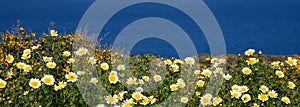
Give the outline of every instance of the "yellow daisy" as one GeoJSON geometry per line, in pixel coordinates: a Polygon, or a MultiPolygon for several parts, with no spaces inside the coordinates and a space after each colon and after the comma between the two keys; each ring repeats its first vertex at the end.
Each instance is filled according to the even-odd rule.
{"type": "Polygon", "coordinates": [[[1,79],[0,80],[0,88],[5,88],[7,84],[7,82],[1,79]]]}
{"type": "Polygon", "coordinates": [[[11,55],[9,54],[7,55],[5,60],[9,63],[13,63],[14,59],[15,58],[11,55]]]}
{"type": "Polygon", "coordinates": [[[184,64],[182,63],[184,62],[179,59],[175,59],[174,62],[174,64],[184,64]]]}
{"type": "Polygon", "coordinates": [[[140,101],[139,103],[142,105],[147,105],[149,103],[149,99],[147,97],[143,96],[140,101]]]}
{"type": "Polygon", "coordinates": [[[232,90],[230,91],[232,98],[237,98],[238,100],[241,95],[241,92],[239,91],[232,90]]]}
{"type": "Polygon", "coordinates": [[[223,78],[226,80],[229,80],[233,77],[229,74],[225,74],[227,75],[223,74],[223,78]]]}
{"type": "Polygon", "coordinates": [[[174,84],[170,85],[171,92],[172,91],[174,91],[178,90],[178,85],[177,84],[174,84]]]}
{"type": "Polygon", "coordinates": [[[132,98],[136,99],[134,100],[138,100],[142,99],[143,95],[139,92],[135,92],[132,94],[132,98]]]}
{"type": "Polygon", "coordinates": [[[263,102],[267,101],[269,98],[267,94],[260,94],[257,96],[259,97],[257,98],[263,102]]]}
{"type": "Polygon", "coordinates": [[[22,62],[18,62],[20,63],[17,63],[17,68],[20,69],[24,69],[24,68],[26,64],[22,62]]]}
{"type": "Polygon", "coordinates": [[[72,54],[68,51],[64,51],[63,54],[63,56],[68,57],[72,54]]]}
{"type": "Polygon", "coordinates": [[[280,66],[280,61],[275,61],[271,63],[271,64],[274,69],[278,69],[280,66]]]}
{"type": "Polygon", "coordinates": [[[43,75],[45,76],[41,79],[43,83],[45,83],[47,85],[53,85],[55,81],[54,76],[52,75],[43,75]]]}
{"type": "Polygon", "coordinates": [[[122,103],[122,107],[132,107],[133,104],[132,104],[130,100],[126,100],[122,103]]]}
{"type": "Polygon", "coordinates": [[[279,78],[283,78],[285,76],[283,72],[281,71],[276,71],[275,73],[279,78]]]}
{"type": "Polygon", "coordinates": [[[247,75],[251,74],[252,70],[250,68],[246,67],[245,66],[242,70],[243,74],[247,75]]]}
{"type": "Polygon", "coordinates": [[[202,80],[198,80],[200,81],[197,81],[197,86],[199,87],[203,87],[205,83],[206,82],[202,80]]]}
{"type": "Polygon", "coordinates": [[[179,66],[176,64],[172,64],[170,67],[171,70],[175,72],[178,72],[179,70],[179,66]]]}
{"type": "Polygon", "coordinates": [[[181,97],[180,101],[183,103],[188,103],[189,99],[186,97],[181,97]]]}
{"type": "Polygon", "coordinates": [[[171,65],[172,63],[172,61],[168,59],[164,61],[165,65],[171,65]]]}
{"type": "Polygon", "coordinates": [[[75,59],[73,58],[69,58],[67,62],[67,63],[71,64],[75,62],[75,59]]]}
{"type": "Polygon", "coordinates": [[[30,58],[32,56],[30,55],[23,54],[21,58],[21,59],[25,60],[30,58]]]}
{"type": "Polygon", "coordinates": [[[67,82],[62,81],[60,82],[59,83],[59,89],[63,89],[64,88],[67,86],[67,82]]]}
{"type": "Polygon", "coordinates": [[[29,49],[25,49],[23,52],[23,54],[27,55],[31,54],[31,50],[29,49]]]}
{"type": "Polygon", "coordinates": [[[118,76],[116,75],[109,75],[108,78],[110,83],[112,84],[116,84],[118,81],[118,76]]]}
{"type": "Polygon", "coordinates": [[[88,62],[93,65],[96,64],[97,60],[93,57],[89,57],[88,62]]]}
{"type": "Polygon", "coordinates": [[[297,86],[293,83],[295,82],[290,81],[288,83],[288,87],[291,89],[293,89],[297,86]]]}
{"type": "Polygon", "coordinates": [[[151,96],[149,97],[148,97],[150,104],[151,104],[155,103],[157,99],[155,98],[153,97],[155,96],[151,96]]]}
{"type": "Polygon", "coordinates": [[[203,96],[200,98],[200,100],[201,104],[205,106],[208,105],[212,104],[211,103],[212,94],[211,96],[211,94],[207,94],[203,96]]]}
{"type": "Polygon", "coordinates": [[[255,103],[254,103],[253,107],[259,107],[259,105],[255,103]]]}
{"type": "Polygon", "coordinates": [[[283,102],[286,104],[290,104],[290,99],[287,97],[282,97],[281,100],[283,102]]]}
{"type": "Polygon", "coordinates": [[[151,81],[150,80],[149,76],[143,76],[143,80],[147,82],[151,81]]]}
{"type": "Polygon", "coordinates": [[[194,65],[195,61],[195,59],[191,57],[188,57],[184,59],[186,64],[190,65],[194,65]]]}
{"type": "Polygon", "coordinates": [[[205,76],[206,77],[210,77],[212,73],[210,70],[206,69],[205,68],[201,74],[205,76]]]}
{"type": "Polygon", "coordinates": [[[54,62],[48,62],[46,65],[48,68],[53,69],[56,67],[56,63],[54,62]]]}
{"type": "Polygon", "coordinates": [[[258,61],[259,63],[259,59],[254,58],[250,58],[247,60],[246,61],[248,65],[253,65],[257,63],[258,61]]]}
{"type": "Polygon", "coordinates": [[[241,91],[241,87],[235,84],[231,87],[232,90],[237,91],[241,91]]]}
{"type": "Polygon", "coordinates": [[[272,90],[268,92],[268,96],[271,98],[277,98],[278,95],[276,91],[272,90]]]}
{"type": "Polygon", "coordinates": [[[244,55],[250,56],[254,54],[255,52],[255,50],[253,49],[249,49],[243,53],[246,54],[244,55]]]}
{"type": "Polygon", "coordinates": [[[40,87],[41,85],[41,81],[39,79],[31,78],[29,82],[29,86],[35,89],[40,87]]]}
{"type": "Polygon", "coordinates": [[[90,83],[94,84],[98,83],[98,79],[96,78],[91,78],[90,83]]]}
{"type": "Polygon", "coordinates": [[[137,80],[138,79],[134,78],[131,77],[127,79],[126,83],[129,85],[136,85],[138,83],[136,82],[137,80]]]}
{"type": "Polygon", "coordinates": [[[292,57],[288,57],[288,60],[287,58],[286,63],[290,65],[291,66],[296,66],[297,64],[297,59],[293,59],[292,57]]]}
{"type": "Polygon", "coordinates": [[[109,95],[110,96],[106,96],[107,105],[108,104],[116,104],[118,101],[118,96],[116,95],[113,96],[109,95]]]}
{"type": "Polygon", "coordinates": [[[53,30],[50,30],[50,35],[53,36],[58,36],[57,31],[53,30]]]}
{"type": "Polygon", "coordinates": [[[32,69],[31,65],[25,65],[23,68],[24,71],[27,72],[31,71],[32,69]]]}
{"type": "Polygon", "coordinates": [[[243,94],[241,98],[244,103],[246,103],[250,101],[251,100],[251,96],[248,94],[244,94],[244,96],[243,94]]]}
{"type": "Polygon", "coordinates": [[[78,80],[78,76],[73,72],[69,72],[69,73],[65,75],[65,79],[66,78],[68,82],[76,82],[78,80]]]}
{"type": "Polygon", "coordinates": [[[87,54],[88,50],[87,48],[82,47],[78,49],[75,53],[76,55],[81,56],[87,54]]]}
{"type": "Polygon", "coordinates": [[[262,85],[259,90],[260,90],[264,93],[268,92],[269,90],[269,88],[267,86],[263,85],[262,85]]]}
{"type": "Polygon", "coordinates": [[[107,63],[103,63],[100,65],[101,69],[106,70],[110,69],[109,68],[109,65],[107,63]]]}
{"type": "Polygon", "coordinates": [[[44,62],[48,62],[52,61],[53,57],[43,57],[44,62]]]}
{"type": "Polygon", "coordinates": [[[240,86],[242,94],[243,93],[248,92],[249,88],[246,86],[240,86]]]}
{"type": "Polygon", "coordinates": [[[126,69],[125,65],[118,65],[117,68],[118,71],[124,71],[126,69]]]}
{"type": "Polygon", "coordinates": [[[162,79],[163,78],[159,75],[155,75],[154,77],[154,81],[157,82],[161,81],[162,79]]]}

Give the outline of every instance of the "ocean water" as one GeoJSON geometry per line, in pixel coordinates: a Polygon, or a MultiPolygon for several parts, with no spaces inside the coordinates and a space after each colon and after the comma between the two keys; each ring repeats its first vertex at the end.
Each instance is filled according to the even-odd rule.
{"type": "MultiPolygon", "coordinates": [[[[288,0],[290,1],[282,0],[203,0],[208,6],[215,16],[222,30],[225,40],[227,53],[232,54],[236,54],[243,53],[246,49],[253,48],[257,50],[262,50],[264,54],[271,55],[283,55],[300,54],[300,0],[288,0]]],[[[51,22],[55,22],[55,29],[59,31],[59,33],[74,33],[79,22],[82,16],[88,8],[95,0],[2,0],[0,3],[0,32],[10,31],[13,26],[17,24],[17,20],[21,20],[21,24],[28,32],[31,31],[36,32],[40,35],[49,31],[51,22]]],[[[153,38],[149,38],[141,41],[135,45],[131,54],[135,55],[140,53],[145,54],[149,53],[153,54],[157,54],[164,57],[178,56],[175,49],[168,43],[162,40],[153,38]]],[[[198,53],[210,53],[207,42],[204,36],[199,37],[190,37],[192,38],[197,49],[198,53]]],[[[110,37],[104,39],[103,43],[111,44],[113,41],[110,37]]],[[[159,10],[161,7],[154,7],[151,11],[159,10]]],[[[193,32],[201,36],[202,32],[193,32]]],[[[107,5],[113,5],[113,0],[110,4],[104,4],[107,5]]],[[[140,10],[133,10],[137,12],[140,10]]],[[[127,20],[123,18],[122,20],[127,20]]]]}

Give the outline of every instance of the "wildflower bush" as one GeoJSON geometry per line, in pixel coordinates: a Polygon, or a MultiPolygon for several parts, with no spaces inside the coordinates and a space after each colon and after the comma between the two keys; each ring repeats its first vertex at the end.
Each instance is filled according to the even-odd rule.
{"type": "Polygon", "coordinates": [[[20,27],[18,35],[5,33],[2,33],[2,40],[0,44],[0,106],[99,106],[121,106],[128,107],[151,106],[163,103],[170,97],[172,93],[176,93],[175,98],[163,106],[171,106],[180,105],[190,107],[201,105],[208,106],[252,106],[256,107],[261,106],[287,106],[296,107],[300,106],[299,82],[300,76],[300,57],[296,55],[292,56],[263,56],[261,51],[257,52],[253,49],[246,50],[242,55],[226,55],[220,58],[203,55],[188,57],[182,60],[173,58],[168,59],[162,58],[156,55],[149,55],[127,56],[119,52],[113,52],[108,49],[101,49],[89,50],[88,46],[84,45],[75,50],[72,46],[75,40],[80,39],[85,40],[84,36],[74,38],[74,35],[59,35],[56,30],[51,30],[49,35],[44,34],[39,40],[35,40],[36,33],[25,33],[24,29],[20,27]],[[96,68],[96,73],[89,70],[82,70],[74,68],[73,64],[77,62],[84,62],[85,64],[96,68]],[[100,90],[99,83],[103,86],[107,92],[105,95],[99,94],[88,94],[82,95],[81,92],[91,90],[100,90]],[[206,92],[211,82],[215,83],[219,82],[221,83],[217,90],[218,94],[206,92]],[[79,90],[78,85],[82,85],[89,88],[79,90]],[[93,98],[93,101],[86,102],[83,98],[93,98]],[[192,86],[193,92],[188,91],[187,86],[192,86]],[[124,62],[124,59],[129,62],[128,65],[124,62]],[[82,58],[78,61],[78,55],[82,58]],[[187,74],[189,78],[182,76],[187,74]],[[88,81],[82,81],[85,77],[88,81]]]}

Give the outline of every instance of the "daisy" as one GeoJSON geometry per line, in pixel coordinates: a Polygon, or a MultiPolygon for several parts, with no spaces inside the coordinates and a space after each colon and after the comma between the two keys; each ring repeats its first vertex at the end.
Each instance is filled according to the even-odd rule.
{"type": "Polygon", "coordinates": [[[72,54],[68,51],[64,51],[63,54],[63,56],[68,57],[72,54]]]}
{"type": "Polygon", "coordinates": [[[29,65],[25,65],[23,68],[24,71],[27,72],[31,71],[32,69],[33,68],[29,65]]]}
{"type": "Polygon", "coordinates": [[[130,100],[126,100],[122,103],[122,107],[132,107],[132,104],[130,100]]]}
{"type": "Polygon", "coordinates": [[[250,101],[251,100],[251,96],[248,94],[244,94],[241,98],[244,103],[246,103],[250,101]]]}
{"type": "Polygon", "coordinates": [[[250,68],[246,67],[245,66],[242,70],[243,74],[247,75],[251,74],[252,70],[250,68]]]}
{"type": "Polygon", "coordinates": [[[219,58],[212,58],[210,62],[211,64],[216,63],[217,63],[218,59],[219,58]]]}
{"type": "Polygon", "coordinates": [[[174,62],[174,64],[184,64],[182,63],[184,62],[179,59],[175,59],[174,62]]]}
{"type": "Polygon", "coordinates": [[[186,64],[190,65],[194,65],[195,61],[195,59],[191,57],[188,57],[184,59],[186,64]]]}
{"type": "Polygon", "coordinates": [[[287,58],[286,63],[290,65],[291,66],[296,66],[297,64],[297,60],[292,58],[293,57],[288,57],[288,60],[287,58]]]}
{"type": "Polygon", "coordinates": [[[246,61],[248,65],[253,65],[257,63],[258,61],[259,63],[259,59],[254,58],[250,58],[247,60],[246,61]]]}
{"type": "Polygon", "coordinates": [[[126,69],[125,65],[118,65],[117,68],[118,71],[124,71],[126,69]]]}
{"type": "Polygon", "coordinates": [[[243,93],[248,92],[249,88],[248,87],[243,85],[244,86],[240,86],[242,94],[243,93]]]}
{"type": "Polygon", "coordinates": [[[54,62],[48,62],[46,65],[48,68],[53,69],[56,67],[56,63],[54,62]]]}
{"type": "Polygon", "coordinates": [[[44,62],[48,62],[52,61],[53,57],[43,57],[44,62]]]}
{"type": "Polygon", "coordinates": [[[30,49],[25,49],[23,52],[23,54],[28,55],[32,52],[31,51],[30,49]]]}
{"type": "Polygon", "coordinates": [[[276,91],[272,90],[268,92],[268,96],[271,98],[277,98],[278,95],[276,91]]]}
{"type": "Polygon", "coordinates": [[[53,30],[50,30],[50,35],[53,36],[58,36],[57,31],[53,30]]]}
{"type": "Polygon", "coordinates": [[[205,105],[210,105],[211,103],[211,95],[207,94],[203,96],[203,98],[202,96],[200,100],[201,104],[207,106],[205,105]]]}
{"type": "Polygon", "coordinates": [[[151,81],[150,80],[149,76],[143,76],[143,80],[147,82],[151,81]]]}
{"type": "Polygon", "coordinates": [[[110,83],[112,84],[116,84],[118,81],[118,76],[116,75],[109,75],[108,78],[110,83]]]}
{"type": "Polygon", "coordinates": [[[182,103],[188,103],[189,99],[186,97],[181,97],[181,99],[180,99],[182,103]]]}
{"type": "Polygon", "coordinates": [[[194,74],[199,75],[201,74],[201,71],[200,70],[196,70],[195,69],[194,74]]]}
{"type": "Polygon", "coordinates": [[[161,81],[162,79],[163,78],[159,75],[155,75],[154,77],[154,81],[157,82],[161,81]]]}
{"type": "Polygon", "coordinates": [[[7,84],[8,83],[0,78],[0,88],[5,88],[7,84]]]}
{"type": "Polygon", "coordinates": [[[78,48],[80,49],[76,51],[75,54],[79,56],[81,56],[87,54],[88,50],[87,48],[81,47],[82,48],[78,48]]]}
{"type": "Polygon", "coordinates": [[[170,85],[171,92],[172,91],[174,91],[178,90],[178,85],[177,84],[174,84],[170,85]]]}
{"type": "Polygon", "coordinates": [[[164,61],[165,65],[171,65],[172,63],[172,61],[168,59],[164,61]]]}
{"type": "Polygon", "coordinates": [[[134,100],[138,100],[142,99],[143,95],[139,92],[135,92],[132,94],[132,98],[136,99],[134,100]]]}
{"type": "Polygon", "coordinates": [[[81,76],[85,74],[85,72],[83,71],[77,71],[77,75],[81,76]]]}
{"type": "Polygon", "coordinates": [[[181,88],[184,88],[186,85],[186,83],[184,82],[179,82],[175,83],[181,88]]]}
{"type": "Polygon", "coordinates": [[[259,107],[259,105],[255,103],[254,103],[253,107],[259,107]]]}
{"type": "Polygon", "coordinates": [[[222,99],[220,97],[216,97],[214,98],[213,99],[213,105],[216,106],[222,102],[222,99]]]}
{"type": "Polygon", "coordinates": [[[279,68],[280,66],[280,61],[275,61],[271,63],[272,67],[275,69],[279,68]]]}
{"type": "Polygon", "coordinates": [[[59,89],[62,89],[66,87],[67,86],[67,82],[62,81],[58,83],[59,85],[59,89]]]}
{"type": "Polygon", "coordinates": [[[143,96],[140,101],[140,104],[142,105],[146,105],[150,102],[149,101],[148,97],[143,96]]]}
{"type": "Polygon", "coordinates": [[[259,94],[258,97],[258,99],[262,101],[263,102],[267,101],[269,99],[267,94],[259,94]]]}
{"type": "Polygon", "coordinates": [[[94,77],[92,79],[91,77],[90,83],[94,84],[98,83],[98,79],[94,77]]]}
{"type": "Polygon", "coordinates": [[[198,80],[200,81],[197,81],[197,86],[199,87],[203,87],[205,83],[206,82],[202,80],[198,80]]]}
{"type": "Polygon", "coordinates": [[[238,100],[241,95],[241,92],[239,91],[232,90],[230,91],[232,98],[237,98],[238,100]]]}
{"type": "Polygon", "coordinates": [[[73,58],[69,58],[67,62],[67,63],[71,64],[75,62],[75,59],[73,58]]]}
{"type": "Polygon", "coordinates": [[[21,58],[21,59],[25,60],[30,58],[32,56],[30,55],[23,54],[21,58]]]}
{"type": "Polygon", "coordinates": [[[172,64],[170,67],[171,70],[175,72],[178,72],[179,70],[179,66],[176,64],[172,64]]]}
{"type": "Polygon", "coordinates": [[[297,86],[293,83],[295,82],[290,81],[288,83],[288,87],[291,89],[293,89],[297,86]]]}
{"type": "Polygon", "coordinates": [[[268,92],[269,90],[269,88],[267,86],[263,85],[262,85],[259,90],[260,90],[264,93],[268,92]]]}
{"type": "Polygon", "coordinates": [[[54,75],[44,75],[44,77],[40,80],[47,85],[53,85],[55,81],[55,80],[53,76],[54,75]]]}
{"type": "Polygon", "coordinates": [[[225,74],[227,75],[223,74],[223,78],[226,80],[229,80],[233,77],[229,74],[225,74]]]}
{"type": "Polygon", "coordinates": [[[281,71],[276,71],[275,73],[279,78],[283,78],[285,76],[283,72],[281,71]]]}
{"type": "Polygon", "coordinates": [[[12,55],[8,54],[7,56],[6,54],[6,59],[5,59],[8,63],[12,63],[14,61],[14,57],[12,55]]]}
{"type": "Polygon", "coordinates": [[[149,97],[148,97],[150,105],[151,104],[152,104],[156,102],[156,98],[153,97],[155,96],[151,96],[149,97]]]}
{"type": "Polygon", "coordinates": [[[212,73],[210,70],[206,69],[204,70],[203,71],[201,74],[207,77],[210,77],[212,73]]]}
{"type": "Polygon", "coordinates": [[[144,83],[145,82],[141,79],[139,79],[138,82],[139,85],[143,85],[144,83]]]}
{"type": "Polygon", "coordinates": [[[73,72],[69,72],[69,73],[65,75],[65,79],[66,78],[68,82],[76,82],[78,80],[78,76],[73,72]]]}
{"type": "Polygon", "coordinates": [[[281,100],[283,102],[286,104],[290,104],[290,99],[287,97],[282,97],[281,100]]]}
{"type": "Polygon", "coordinates": [[[110,69],[109,68],[109,65],[107,63],[103,63],[100,65],[101,69],[106,70],[110,69]]]}
{"type": "Polygon", "coordinates": [[[89,57],[88,62],[93,65],[96,64],[96,60],[97,61],[94,57],[89,57]]]}
{"type": "Polygon", "coordinates": [[[29,86],[35,89],[40,87],[41,85],[41,81],[40,80],[35,78],[31,78],[29,82],[29,86]]]}
{"type": "Polygon", "coordinates": [[[116,95],[112,96],[110,95],[108,96],[106,96],[107,105],[108,104],[116,104],[118,101],[117,97],[118,99],[118,96],[116,95]]]}
{"type": "Polygon", "coordinates": [[[249,49],[243,53],[246,54],[244,55],[250,56],[254,54],[255,52],[255,50],[253,49],[249,49]]]}
{"type": "Polygon", "coordinates": [[[236,85],[234,85],[230,88],[235,91],[241,91],[241,87],[235,84],[236,85]]]}
{"type": "Polygon", "coordinates": [[[18,62],[20,63],[17,63],[17,68],[20,69],[24,69],[24,68],[26,64],[22,62],[18,62]]]}
{"type": "Polygon", "coordinates": [[[129,85],[136,85],[137,84],[136,80],[138,79],[130,77],[131,78],[127,79],[126,83],[129,85]]]}

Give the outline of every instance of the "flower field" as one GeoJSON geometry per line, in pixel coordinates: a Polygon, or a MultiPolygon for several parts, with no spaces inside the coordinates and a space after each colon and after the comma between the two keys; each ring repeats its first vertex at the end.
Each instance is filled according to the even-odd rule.
{"type": "Polygon", "coordinates": [[[25,33],[25,28],[19,28],[18,35],[2,33],[2,40],[0,44],[0,106],[92,106],[96,107],[117,106],[124,107],[155,106],[168,107],[172,106],[176,107],[181,106],[194,107],[199,105],[208,106],[227,107],[234,106],[238,107],[245,106],[257,107],[261,106],[272,107],[280,107],[284,106],[296,107],[300,107],[300,89],[298,88],[300,84],[300,57],[296,55],[290,56],[269,56],[263,55],[262,51],[257,52],[253,49],[245,50],[245,52],[237,55],[226,55],[218,57],[213,57],[203,54],[182,59],[170,58],[171,59],[161,58],[156,55],[149,55],[127,56],[119,52],[112,51],[108,48],[91,50],[89,46],[84,45],[73,48],[74,41],[81,40],[85,40],[84,36],[78,37],[71,35],[59,35],[57,31],[51,30],[49,35],[45,34],[39,40],[35,40],[36,33],[25,33]],[[78,63],[84,66],[94,67],[96,71],[89,69],[81,69],[74,64],[78,63]],[[92,90],[96,93],[85,94],[92,90]]]}

